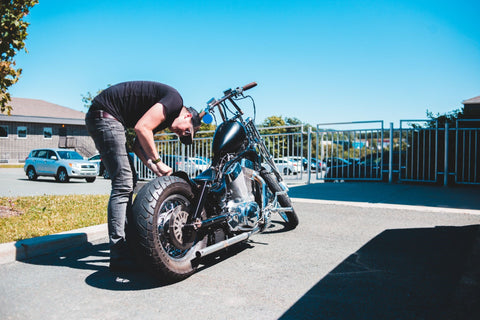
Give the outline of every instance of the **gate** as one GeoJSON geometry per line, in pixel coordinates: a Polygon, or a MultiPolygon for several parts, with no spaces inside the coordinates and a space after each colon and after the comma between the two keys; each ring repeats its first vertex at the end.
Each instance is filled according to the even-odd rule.
{"type": "Polygon", "coordinates": [[[455,154],[455,183],[460,184],[480,184],[480,157],[479,153],[480,145],[479,135],[480,127],[480,120],[472,120],[465,119],[461,120],[457,120],[455,132],[455,147],[456,145],[455,154]]]}
{"type": "Polygon", "coordinates": [[[400,181],[421,182],[436,183],[438,176],[439,135],[438,122],[435,121],[433,127],[427,127],[426,123],[432,123],[428,120],[400,120],[400,152],[398,160],[398,178],[400,181]],[[409,124],[411,128],[404,128],[403,124],[409,124]],[[419,123],[424,124],[419,126],[419,123]]]}
{"type": "Polygon", "coordinates": [[[384,130],[383,121],[363,121],[359,122],[323,123],[317,125],[317,133],[316,158],[322,161],[323,170],[317,170],[316,174],[316,178],[326,182],[356,180],[366,180],[377,181],[388,178],[384,171],[385,163],[388,159],[383,152],[384,136],[384,130]],[[344,129],[339,129],[339,127],[347,127],[344,129]]]}

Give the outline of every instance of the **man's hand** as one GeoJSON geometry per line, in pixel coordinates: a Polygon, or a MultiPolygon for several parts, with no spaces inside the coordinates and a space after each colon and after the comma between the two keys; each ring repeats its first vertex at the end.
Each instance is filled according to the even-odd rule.
{"type": "Polygon", "coordinates": [[[172,174],[173,172],[172,168],[167,165],[161,161],[157,163],[153,163],[153,161],[152,160],[148,160],[148,167],[158,176],[168,176],[172,174]]]}

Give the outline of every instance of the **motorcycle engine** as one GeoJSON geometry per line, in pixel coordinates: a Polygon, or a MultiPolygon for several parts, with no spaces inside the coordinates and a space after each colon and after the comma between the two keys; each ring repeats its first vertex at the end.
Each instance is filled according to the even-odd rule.
{"type": "Polygon", "coordinates": [[[242,164],[236,163],[227,173],[227,199],[226,203],[227,209],[230,214],[230,218],[228,222],[233,231],[249,229],[253,228],[256,224],[260,215],[260,208],[255,199],[252,186],[253,182],[252,178],[254,170],[248,167],[248,160],[245,160],[242,164]]]}

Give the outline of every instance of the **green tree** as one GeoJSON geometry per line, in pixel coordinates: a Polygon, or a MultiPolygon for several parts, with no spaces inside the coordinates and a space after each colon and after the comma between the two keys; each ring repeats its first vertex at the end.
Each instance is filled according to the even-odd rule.
{"type": "Polygon", "coordinates": [[[12,109],[9,103],[11,99],[8,89],[10,87],[18,81],[23,69],[17,68],[14,59],[17,52],[21,50],[26,50],[24,42],[28,34],[26,29],[30,24],[23,20],[28,14],[31,8],[38,3],[38,0],[2,0],[0,7],[0,54],[1,58],[0,65],[0,109],[1,113],[7,112],[9,115],[12,109]]]}
{"type": "Polygon", "coordinates": [[[448,123],[450,128],[452,128],[456,127],[456,120],[458,119],[462,119],[463,117],[463,108],[461,109],[455,109],[446,113],[443,114],[437,113],[436,114],[432,112],[427,109],[426,112],[427,117],[431,120],[427,123],[427,127],[431,128],[435,127],[435,124],[438,120],[438,126],[441,127],[445,127],[445,124],[448,123]]]}
{"type": "MultiPolygon", "coordinates": [[[[262,124],[262,127],[279,127],[284,126],[287,124],[286,123],[281,117],[277,116],[271,116],[267,118],[266,118],[262,124]]],[[[270,128],[269,133],[283,133],[287,131],[283,128],[279,128],[277,129],[271,129],[270,128]]]]}

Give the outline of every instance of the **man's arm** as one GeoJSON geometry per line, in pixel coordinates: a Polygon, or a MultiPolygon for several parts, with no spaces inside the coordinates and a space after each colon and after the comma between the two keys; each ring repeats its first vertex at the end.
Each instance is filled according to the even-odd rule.
{"type": "Polygon", "coordinates": [[[162,104],[157,103],[149,109],[140,119],[135,126],[135,130],[137,138],[134,147],[134,151],[147,166],[156,174],[160,176],[163,175],[170,175],[173,170],[161,161],[156,163],[152,162],[159,158],[159,155],[155,145],[153,130],[159,126],[165,119],[164,108],[162,104]]]}

